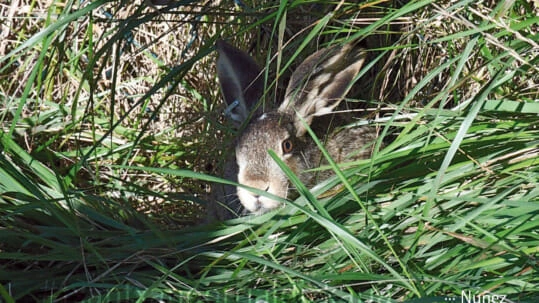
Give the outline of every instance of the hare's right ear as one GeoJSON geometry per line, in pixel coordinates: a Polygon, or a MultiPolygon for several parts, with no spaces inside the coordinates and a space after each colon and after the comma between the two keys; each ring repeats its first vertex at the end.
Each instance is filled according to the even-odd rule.
{"type": "Polygon", "coordinates": [[[366,58],[365,51],[356,47],[354,42],[341,46],[336,46],[323,49],[311,55],[300,64],[292,75],[286,93],[285,99],[279,108],[279,111],[293,115],[296,117],[295,123],[297,136],[301,136],[307,132],[302,119],[309,125],[310,125],[314,117],[329,114],[340,102],[348,92],[354,79],[359,73],[366,58]],[[301,118],[300,120],[295,114],[296,111],[301,118]]]}
{"type": "Polygon", "coordinates": [[[240,124],[245,121],[262,95],[264,90],[264,86],[263,79],[261,75],[261,69],[249,55],[221,40],[217,40],[216,47],[218,52],[217,71],[222,93],[228,106],[225,114],[231,117],[231,119],[240,124]]]}

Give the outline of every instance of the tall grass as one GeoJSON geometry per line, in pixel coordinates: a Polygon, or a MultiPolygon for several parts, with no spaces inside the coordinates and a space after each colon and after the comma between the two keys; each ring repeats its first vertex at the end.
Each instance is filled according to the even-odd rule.
{"type": "Polygon", "coordinates": [[[536,302],[538,298],[539,211],[538,164],[539,64],[538,3],[532,2],[411,1],[405,4],[382,2],[340,2],[328,7],[323,1],[260,2],[237,5],[180,1],[158,7],[101,0],[92,2],[25,2],[1,4],[4,41],[0,46],[1,149],[0,154],[0,296],[4,302],[57,301],[115,302],[119,301],[274,302],[340,301],[351,302],[474,302],[480,299],[503,302],[536,302]],[[345,164],[328,162],[337,175],[308,191],[286,167],[282,167],[301,194],[295,201],[282,200],[286,207],[267,214],[199,224],[207,206],[213,202],[205,187],[213,183],[230,183],[217,177],[227,138],[235,133],[220,115],[223,110],[215,77],[213,43],[219,36],[230,40],[269,63],[266,103],[301,59],[321,45],[352,39],[365,39],[371,59],[357,84],[363,91],[356,100],[379,109],[356,124],[372,123],[381,130],[372,159],[345,164]]]}

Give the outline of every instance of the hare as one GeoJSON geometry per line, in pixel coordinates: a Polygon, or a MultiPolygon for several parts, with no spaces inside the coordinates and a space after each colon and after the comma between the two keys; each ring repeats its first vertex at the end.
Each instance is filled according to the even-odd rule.
{"type": "MultiPolygon", "coordinates": [[[[324,157],[307,130],[317,116],[330,114],[345,96],[364,63],[366,55],[364,51],[358,51],[353,44],[322,49],[311,55],[300,64],[292,75],[285,93],[285,99],[277,109],[264,112],[255,112],[235,143],[235,158],[238,183],[284,198],[288,198],[291,191],[289,180],[269,154],[268,150],[274,151],[279,157],[300,179],[308,187],[331,176],[331,171],[323,171],[313,172],[312,169],[324,164],[324,157]]],[[[228,105],[227,112],[236,123],[245,123],[256,106],[263,93],[262,71],[250,56],[223,41],[218,41],[216,45],[218,53],[217,70],[223,96],[228,105]]],[[[368,144],[375,140],[375,132],[372,127],[365,126],[336,130],[326,130],[326,135],[321,141],[335,162],[354,160],[369,157],[371,152],[368,144]]],[[[251,213],[261,214],[280,206],[280,202],[254,193],[242,187],[237,187],[237,195],[242,205],[251,213]]]]}

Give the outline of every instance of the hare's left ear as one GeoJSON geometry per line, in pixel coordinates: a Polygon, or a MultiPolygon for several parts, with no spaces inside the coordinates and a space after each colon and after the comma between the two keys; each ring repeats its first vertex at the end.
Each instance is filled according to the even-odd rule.
{"type": "Polygon", "coordinates": [[[246,120],[262,95],[264,90],[264,82],[261,76],[261,69],[249,55],[220,39],[216,44],[217,51],[219,56],[217,62],[217,71],[222,93],[228,106],[226,113],[229,116],[236,122],[240,124],[246,120]]]}
{"type": "Polygon", "coordinates": [[[297,111],[300,117],[305,121],[307,125],[310,125],[314,117],[330,113],[340,102],[347,94],[351,86],[353,80],[359,72],[365,60],[366,54],[364,50],[355,48],[353,44],[345,44],[347,45],[327,48],[321,50],[313,54],[303,61],[293,73],[286,91],[286,96],[284,101],[279,108],[280,112],[292,114],[296,117],[295,124],[297,132],[296,136],[302,136],[306,131],[304,125],[295,113],[297,111]]]}

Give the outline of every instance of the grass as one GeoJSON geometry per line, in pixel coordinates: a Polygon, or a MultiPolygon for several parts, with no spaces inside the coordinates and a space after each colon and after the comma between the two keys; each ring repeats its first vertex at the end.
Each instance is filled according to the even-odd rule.
{"type": "Polygon", "coordinates": [[[3,41],[0,45],[0,148],[0,295],[3,302],[64,301],[106,302],[131,301],[235,302],[239,301],[424,302],[470,301],[505,298],[503,302],[535,302],[539,297],[537,256],[539,251],[538,114],[539,5],[536,1],[474,2],[411,1],[406,4],[383,2],[340,2],[330,8],[318,1],[256,2],[234,7],[232,3],[173,2],[170,6],[151,8],[144,4],[101,0],[92,2],[36,2],[0,3],[3,41]],[[290,72],[307,54],[326,43],[341,43],[349,37],[367,42],[370,59],[356,85],[361,88],[353,100],[378,108],[356,124],[372,123],[381,129],[373,157],[344,166],[328,161],[337,176],[308,190],[284,167],[301,196],[282,209],[260,216],[246,216],[223,221],[207,219],[206,210],[215,201],[207,188],[228,181],[218,178],[228,139],[235,134],[221,114],[224,110],[215,77],[213,43],[219,37],[226,38],[268,64],[266,105],[279,96],[290,72]],[[273,57],[279,45],[284,49],[273,57]]]}

